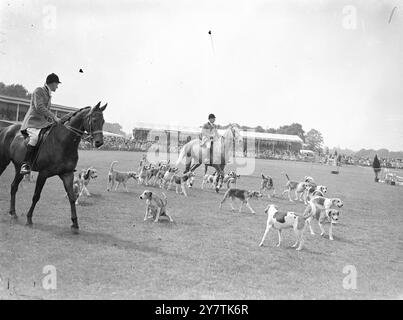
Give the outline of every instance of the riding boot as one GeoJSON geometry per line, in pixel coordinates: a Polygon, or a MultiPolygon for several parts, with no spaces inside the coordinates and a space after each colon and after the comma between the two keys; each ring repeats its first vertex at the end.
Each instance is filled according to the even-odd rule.
{"type": "Polygon", "coordinates": [[[31,172],[32,160],[34,154],[35,148],[36,147],[28,144],[27,147],[27,151],[21,168],[20,173],[20,174],[25,175],[30,173],[31,172]]]}
{"type": "Polygon", "coordinates": [[[209,158],[210,158],[209,161],[210,161],[210,165],[213,165],[213,144],[211,141],[210,143],[209,158]]]}

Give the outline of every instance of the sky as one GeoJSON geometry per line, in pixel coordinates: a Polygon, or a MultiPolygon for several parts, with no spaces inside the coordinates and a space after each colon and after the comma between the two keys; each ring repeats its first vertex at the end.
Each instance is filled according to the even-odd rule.
{"type": "Polygon", "coordinates": [[[191,126],[199,126],[206,122],[209,113],[215,113],[219,125],[234,122],[244,125],[274,128],[296,122],[301,124],[306,132],[313,128],[322,133],[325,145],[356,150],[363,148],[387,148],[393,151],[403,150],[403,4],[397,0],[355,1],[215,0],[194,1],[184,0],[113,0],[35,0],[0,0],[0,80],[6,84],[20,83],[30,91],[43,84],[47,74],[54,72],[58,74],[62,83],[53,95],[52,102],[78,108],[102,102],[108,104],[105,114],[106,122],[119,122],[128,133],[137,122],[191,126]]]}

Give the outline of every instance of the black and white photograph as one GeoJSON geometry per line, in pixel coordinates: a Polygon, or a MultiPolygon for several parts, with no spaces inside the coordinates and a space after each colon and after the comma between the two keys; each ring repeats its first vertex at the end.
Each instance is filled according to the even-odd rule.
{"type": "Polygon", "coordinates": [[[155,320],[177,316],[183,318],[236,315],[251,318],[253,301],[284,300],[403,300],[403,3],[395,0],[0,0],[0,300],[139,300],[156,302],[147,311],[155,320]]]}

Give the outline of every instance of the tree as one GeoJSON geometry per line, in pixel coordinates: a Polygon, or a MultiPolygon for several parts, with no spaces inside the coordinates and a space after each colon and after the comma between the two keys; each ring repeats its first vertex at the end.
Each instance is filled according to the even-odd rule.
{"type": "Polygon", "coordinates": [[[309,149],[313,151],[320,152],[324,141],[321,133],[318,131],[314,129],[312,129],[308,132],[307,133],[305,138],[305,142],[307,143],[309,149]]]}
{"type": "Polygon", "coordinates": [[[31,95],[25,87],[19,84],[5,85],[4,83],[0,82],[0,95],[4,95],[14,97],[26,99],[30,99],[31,95]]]}
{"type": "Polygon", "coordinates": [[[261,132],[262,133],[266,131],[260,126],[258,126],[253,129],[257,132],[261,132]]]}
{"type": "Polygon", "coordinates": [[[302,130],[302,125],[298,123],[294,123],[290,125],[285,125],[278,128],[276,133],[282,134],[295,135],[299,136],[303,141],[304,143],[305,141],[305,133],[303,129],[302,130]]]}

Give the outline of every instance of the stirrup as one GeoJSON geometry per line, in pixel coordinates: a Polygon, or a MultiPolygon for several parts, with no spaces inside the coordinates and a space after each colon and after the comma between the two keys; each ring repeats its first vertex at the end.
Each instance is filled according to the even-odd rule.
{"type": "Polygon", "coordinates": [[[29,165],[27,164],[23,164],[20,170],[20,174],[24,175],[29,174],[31,173],[31,169],[29,165]]]}

